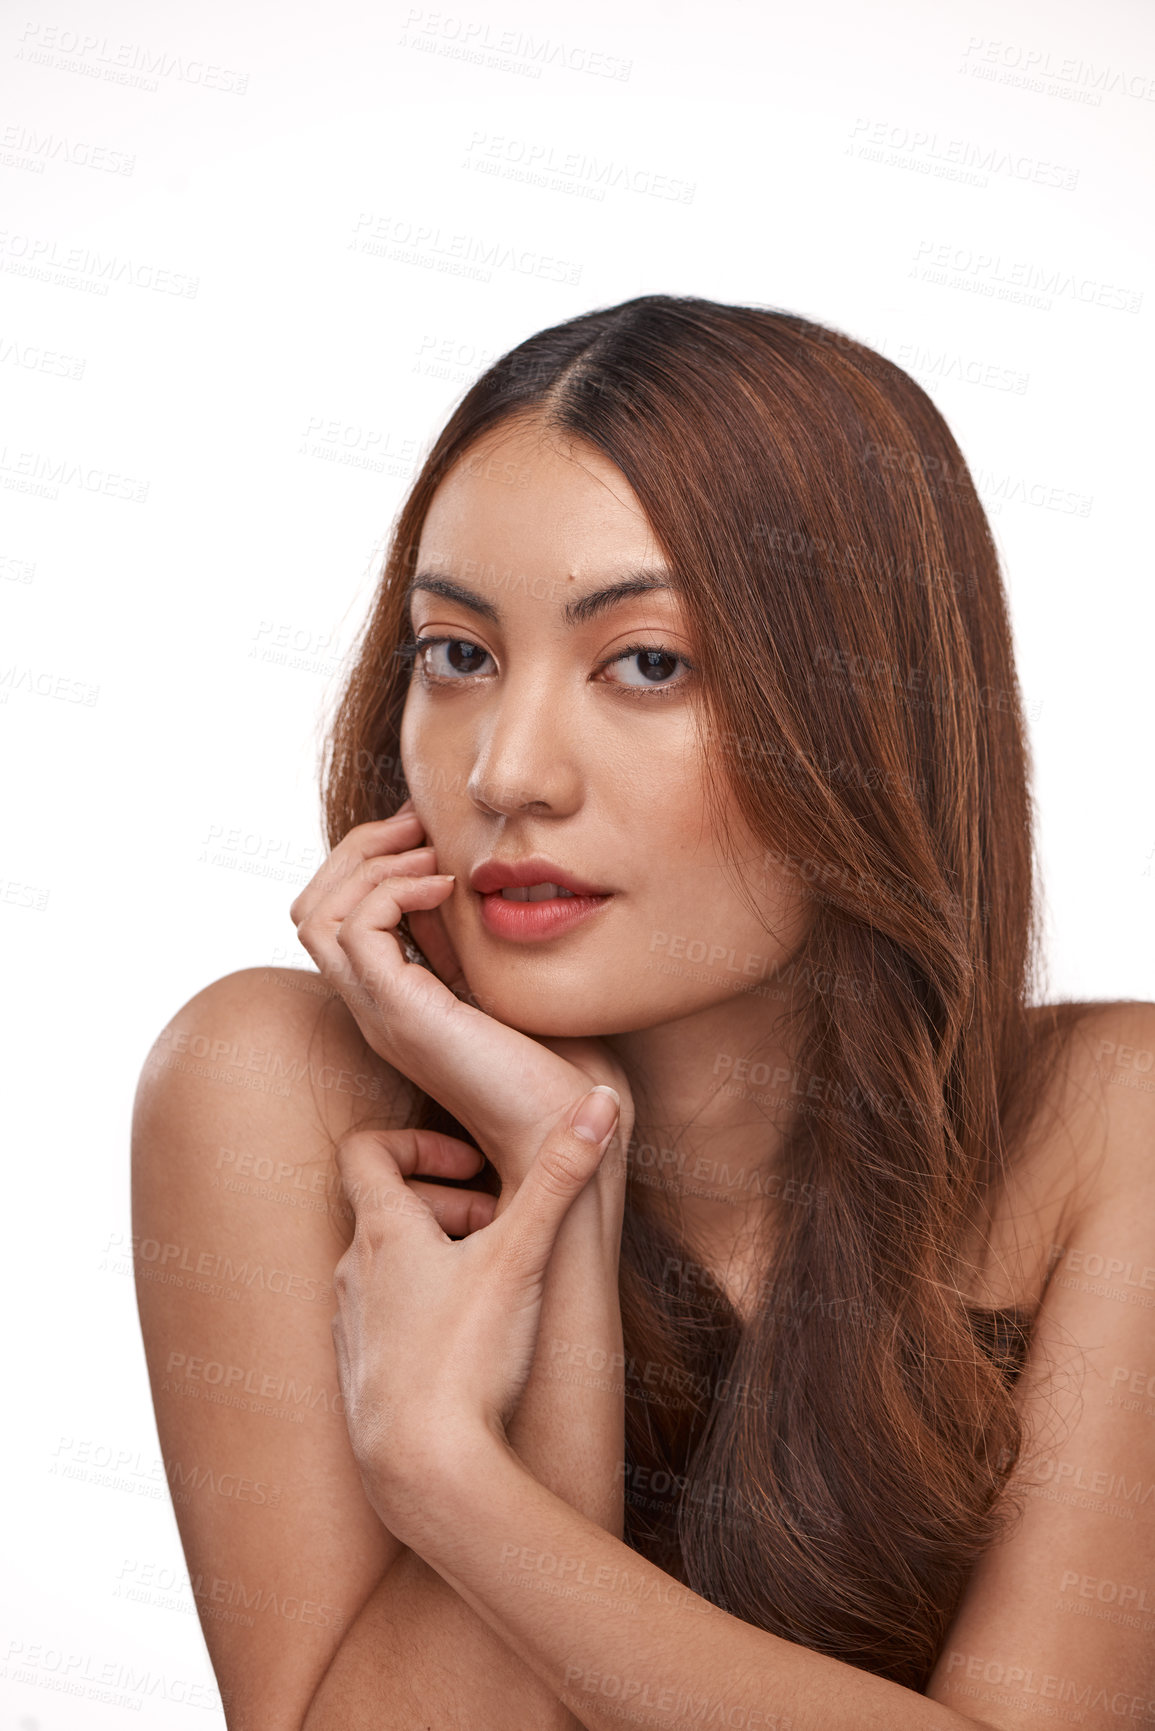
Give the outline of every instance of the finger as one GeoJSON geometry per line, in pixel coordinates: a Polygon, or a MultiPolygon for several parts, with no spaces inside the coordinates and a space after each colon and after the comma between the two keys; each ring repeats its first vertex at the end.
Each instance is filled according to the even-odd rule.
{"type": "Polygon", "coordinates": [[[620,1099],[615,1089],[601,1083],[578,1101],[567,1122],[550,1132],[499,1223],[507,1241],[507,1254],[518,1275],[530,1283],[543,1276],[558,1232],[568,1210],[598,1168],[620,1119],[620,1099]]]}
{"type": "Polygon", "coordinates": [[[373,888],[389,875],[432,876],[436,863],[435,851],[430,845],[399,852],[348,860],[342,875],[334,873],[322,884],[318,875],[316,894],[308,905],[299,910],[298,924],[306,918],[335,923],[346,917],[373,888]]]}
{"type": "MultiPolygon", "coordinates": [[[[396,929],[401,915],[442,905],[455,888],[456,879],[450,874],[429,874],[418,877],[391,875],[366,894],[332,934],[336,945],[352,966],[352,978],[377,1001],[385,1020],[404,1003],[406,1015],[428,1011],[441,1018],[448,1007],[458,1011],[462,1006],[436,974],[406,961],[396,929]]],[[[426,1038],[436,1031],[431,1023],[421,1030],[426,1038]]]]}
{"type": "Polygon", "coordinates": [[[404,978],[419,992],[423,980],[436,996],[443,995],[451,1004],[457,1002],[438,979],[428,971],[405,961],[399,942],[392,930],[401,916],[412,909],[437,905],[452,891],[454,880],[442,874],[423,874],[419,876],[392,875],[364,895],[353,912],[340,921],[326,919],[317,911],[298,925],[298,939],[322,972],[336,983],[359,985],[372,993],[378,984],[395,992],[404,978]]]}
{"type": "Polygon", "coordinates": [[[475,1177],[485,1163],[485,1155],[472,1145],[446,1133],[423,1128],[401,1131],[392,1131],[390,1147],[404,1175],[416,1177],[440,1177],[458,1179],[475,1177]]]}
{"type": "Polygon", "coordinates": [[[384,1130],[363,1129],[349,1132],[338,1145],[339,1150],[345,1144],[364,1139],[371,1156],[374,1143],[388,1154],[404,1178],[437,1177],[459,1180],[477,1176],[486,1158],[476,1147],[444,1132],[418,1127],[392,1127],[384,1130]]]}
{"type": "Polygon", "coordinates": [[[374,863],[425,853],[432,845],[423,841],[420,827],[407,825],[402,829],[394,829],[392,835],[379,835],[376,845],[370,845],[367,838],[361,838],[353,845],[354,832],[330,854],[290,906],[290,915],[297,924],[315,909],[317,905],[348,882],[368,881],[367,873],[374,863]]]}
{"type": "Polygon", "coordinates": [[[396,851],[405,846],[414,845],[424,836],[424,830],[414,810],[402,807],[399,812],[388,818],[376,820],[353,826],[331,851],[326,862],[369,857],[383,852],[396,851]]]}
{"type": "Polygon", "coordinates": [[[331,851],[318,871],[296,898],[290,909],[291,918],[300,921],[317,898],[316,889],[320,885],[322,889],[342,880],[358,862],[383,853],[396,853],[402,848],[415,846],[425,832],[415,812],[404,808],[389,818],[354,826],[331,851]]]}
{"type": "Polygon", "coordinates": [[[431,1210],[420,1196],[413,1195],[393,1151],[395,1137],[415,1136],[421,1132],[382,1132],[362,1131],[343,1137],[337,1146],[336,1159],[344,1196],[354,1211],[358,1233],[367,1228],[376,1240],[390,1239],[401,1231],[418,1231],[434,1242],[449,1243],[431,1210]]]}
{"type": "Polygon", "coordinates": [[[410,1179],[407,1186],[411,1194],[415,1195],[429,1207],[443,1232],[452,1237],[464,1237],[492,1223],[497,1199],[488,1192],[423,1182],[419,1179],[410,1179]]]}

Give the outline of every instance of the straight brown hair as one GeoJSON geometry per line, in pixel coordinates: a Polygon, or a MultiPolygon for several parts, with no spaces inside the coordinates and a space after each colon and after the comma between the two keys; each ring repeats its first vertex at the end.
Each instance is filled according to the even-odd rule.
{"type": "Polygon", "coordinates": [[[791,977],[810,982],[788,1096],[798,1096],[783,1154],[784,1204],[756,1317],[744,1328],[720,1286],[695,1262],[634,1149],[619,1281],[627,1362],[626,1443],[627,1541],[697,1592],[745,1621],[916,1690],[924,1689],[975,1560],[1016,1513],[1005,1483],[1023,1443],[1013,1384],[1028,1345],[1031,1316],[967,1303],[964,1243],[989,1231],[995,1199],[1040,1098],[1069,1005],[1028,1015],[1037,962],[1031,814],[1023,720],[998,557],[965,460],[931,399],[896,365],[842,333],[781,311],[654,295],[571,319],[520,343],[469,390],[435,443],[400,512],[374,607],[330,730],[323,780],[330,846],[356,824],[390,815],[407,795],[398,743],[408,681],[406,587],[434,489],[486,431],[519,416],[594,446],[621,470],[642,504],[680,593],[700,675],[702,741],[716,768],[717,824],[728,788],[763,848],[767,872],[798,879],[814,914],[791,977]]]}

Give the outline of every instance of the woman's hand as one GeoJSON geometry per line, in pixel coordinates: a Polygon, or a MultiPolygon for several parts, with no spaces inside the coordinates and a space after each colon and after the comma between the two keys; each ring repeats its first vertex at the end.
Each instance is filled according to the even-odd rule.
{"type": "Polygon", "coordinates": [[[324,977],[340,991],[372,1049],[453,1114],[494,1163],[503,1181],[519,1182],[549,1132],[593,1083],[613,1086],[621,1100],[621,1157],[601,1168],[607,1179],[612,1171],[624,1190],[625,1150],[634,1119],[627,1078],[608,1048],[596,1039],[539,1039],[507,1027],[470,1002],[468,985],[438,910],[453,890],[455,880],[435,873],[436,858],[409,800],[392,819],[356,826],[338,845],[290,908],[301,942],[324,977]],[[405,961],[395,930],[403,913],[435,972],[405,961]]]}
{"type": "Polygon", "coordinates": [[[430,1471],[437,1461],[462,1459],[475,1447],[500,1438],[528,1380],[537,1337],[547,1265],[563,1218],[598,1168],[619,1117],[615,1091],[600,1087],[584,1095],[545,1140],[504,1214],[487,1225],[475,1225],[461,1241],[451,1241],[408,1179],[419,1163],[427,1170],[452,1166],[459,1141],[421,1130],[350,1132],[338,1146],[339,1170],[356,1221],[353,1240],[336,1267],[333,1282],[338,1304],[333,1335],[346,1422],[367,1495],[386,1527],[407,1544],[416,1539],[430,1471]]]}

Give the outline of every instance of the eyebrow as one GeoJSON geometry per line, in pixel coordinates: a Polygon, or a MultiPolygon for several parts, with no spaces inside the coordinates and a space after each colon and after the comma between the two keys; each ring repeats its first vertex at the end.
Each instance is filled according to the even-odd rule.
{"type": "MultiPolygon", "coordinates": [[[[657,590],[673,591],[673,586],[664,571],[642,569],[624,574],[621,580],[594,590],[566,604],[564,611],[565,623],[570,626],[586,623],[629,597],[657,590]]],[[[453,579],[431,572],[417,574],[408,584],[405,596],[407,606],[416,592],[425,591],[455,602],[494,624],[501,625],[501,611],[493,602],[453,579]]]]}

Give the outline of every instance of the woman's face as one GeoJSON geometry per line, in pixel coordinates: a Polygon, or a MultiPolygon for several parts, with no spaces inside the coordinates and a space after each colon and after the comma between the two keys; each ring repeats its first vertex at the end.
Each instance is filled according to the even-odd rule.
{"type": "Polygon", "coordinates": [[[594,448],[524,421],[495,428],[472,448],[436,489],[421,539],[410,609],[415,637],[450,639],[419,650],[403,715],[401,750],[406,780],[441,871],[458,875],[441,914],[478,1004],[506,1024],[540,1035],[608,1035],[657,1026],[745,995],[787,961],[803,934],[802,912],[792,886],[765,875],[759,846],[730,805],[739,871],[763,910],[757,919],[740,896],[708,814],[704,790],[714,769],[697,729],[697,676],[681,606],[669,587],[612,594],[622,584],[665,581],[663,559],[637,498],[621,473],[594,448]],[[555,896],[528,905],[470,880],[484,862],[529,862],[533,881],[597,890],[599,898],[555,896]]]}

